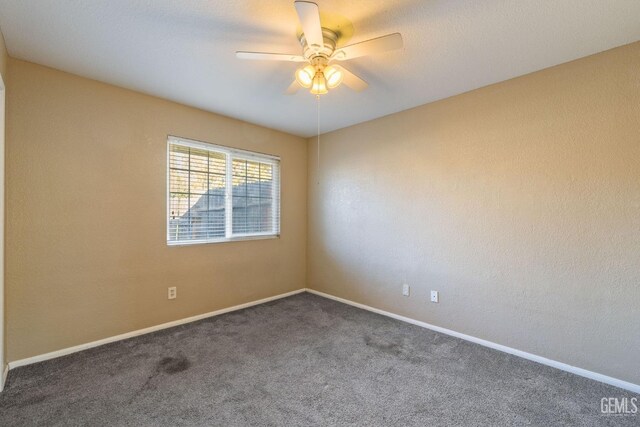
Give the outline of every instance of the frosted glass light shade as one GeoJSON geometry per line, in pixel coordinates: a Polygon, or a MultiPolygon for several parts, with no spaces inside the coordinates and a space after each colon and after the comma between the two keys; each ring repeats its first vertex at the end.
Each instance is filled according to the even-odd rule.
{"type": "Polygon", "coordinates": [[[311,88],[312,86],[315,73],[314,66],[308,65],[303,68],[298,69],[295,74],[297,82],[302,86],[306,88],[311,88]]]}
{"type": "Polygon", "coordinates": [[[330,90],[340,85],[343,79],[343,73],[339,67],[334,66],[330,65],[324,71],[327,86],[330,90]]]}
{"type": "Polygon", "coordinates": [[[322,95],[328,93],[325,76],[322,72],[318,72],[314,75],[312,86],[310,92],[315,95],[322,95]]]}

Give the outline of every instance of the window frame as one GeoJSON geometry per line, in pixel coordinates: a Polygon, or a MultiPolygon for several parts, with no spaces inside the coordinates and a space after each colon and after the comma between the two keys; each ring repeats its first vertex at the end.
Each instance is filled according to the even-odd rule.
{"type": "Polygon", "coordinates": [[[176,136],[168,135],[166,148],[167,152],[166,161],[166,210],[165,214],[166,242],[168,246],[179,246],[251,240],[276,239],[280,237],[281,187],[281,161],[279,156],[249,151],[190,139],[176,136]],[[185,240],[170,240],[170,233],[169,228],[171,217],[171,145],[175,145],[225,154],[225,237],[185,240]],[[274,178],[272,184],[272,198],[274,205],[272,209],[272,230],[267,232],[247,233],[233,233],[233,172],[232,165],[234,159],[257,162],[272,165],[274,178]]]}

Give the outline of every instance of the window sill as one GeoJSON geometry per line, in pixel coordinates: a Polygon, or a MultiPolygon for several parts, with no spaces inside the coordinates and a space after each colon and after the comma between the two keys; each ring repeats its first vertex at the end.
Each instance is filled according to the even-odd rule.
{"type": "Polygon", "coordinates": [[[167,241],[167,246],[188,246],[202,244],[213,244],[226,243],[240,241],[260,240],[275,239],[279,239],[280,235],[278,234],[267,234],[263,235],[257,235],[237,236],[229,238],[202,240],[174,241],[167,241]]]}

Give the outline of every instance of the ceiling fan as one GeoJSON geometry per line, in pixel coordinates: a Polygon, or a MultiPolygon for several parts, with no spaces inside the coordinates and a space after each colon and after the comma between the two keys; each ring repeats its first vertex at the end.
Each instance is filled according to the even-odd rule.
{"type": "Polygon", "coordinates": [[[369,87],[366,82],[342,66],[335,64],[336,61],[345,61],[364,56],[402,48],[402,37],[400,33],[395,33],[342,47],[336,48],[340,33],[321,26],[319,8],[315,2],[296,0],[294,4],[302,29],[302,33],[299,38],[303,51],[302,55],[277,53],[237,51],[236,56],[241,59],[283,61],[303,63],[308,63],[296,71],[294,81],[284,93],[293,95],[301,87],[309,89],[311,93],[318,96],[328,93],[329,89],[335,88],[342,83],[354,90],[361,91],[369,87]]]}

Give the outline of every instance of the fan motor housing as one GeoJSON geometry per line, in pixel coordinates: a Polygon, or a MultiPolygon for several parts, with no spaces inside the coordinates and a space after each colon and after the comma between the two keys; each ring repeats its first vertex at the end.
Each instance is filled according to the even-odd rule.
{"type": "Polygon", "coordinates": [[[303,48],[303,56],[312,63],[312,60],[317,57],[324,57],[322,58],[327,59],[332,55],[335,50],[338,38],[338,34],[334,31],[324,27],[322,28],[323,40],[324,44],[323,48],[318,51],[316,51],[309,46],[306,40],[304,33],[300,35],[299,40],[303,48]]]}

